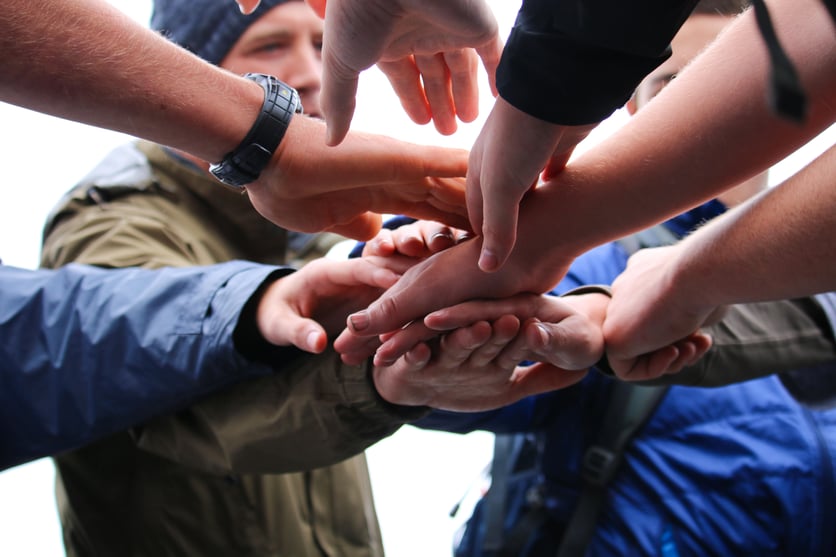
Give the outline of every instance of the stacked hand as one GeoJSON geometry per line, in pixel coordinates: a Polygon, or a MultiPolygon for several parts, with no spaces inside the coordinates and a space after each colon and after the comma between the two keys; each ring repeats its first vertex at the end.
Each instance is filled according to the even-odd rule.
{"type": "Polygon", "coordinates": [[[641,250],[631,257],[625,270],[612,284],[613,298],[610,303],[603,329],[607,343],[607,352],[609,363],[616,375],[625,380],[652,379],[666,373],[674,373],[691,364],[704,355],[711,345],[711,338],[698,330],[702,327],[714,323],[722,316],[723,309],[702,302],[699,295],[704,289],[698,287],[688,290],[689,295],[683,295],[681,289],[687,287],[680,278],[673,279],[670,270],[675,267],[677,254],[681,251],[680,245],[641,250]]]}
{"type": "Polygon", "coordinates": [[[254,206],[263,216],[285,228],[307,232],[328,230],[357,239],[370,239],[380,228],[380,213],[407,214],[420,218],[434,219],[459,227],[467,227],[464,193],[464,180],[467,164],[467,152],[462,150],[411,144],[384,136],[352,132],[341,145],[332,148],[325,145],[325,126],[321,121],[297,115],[292,120],[287,133],[270,163],[257,182],[246,187],[254,206]]]}

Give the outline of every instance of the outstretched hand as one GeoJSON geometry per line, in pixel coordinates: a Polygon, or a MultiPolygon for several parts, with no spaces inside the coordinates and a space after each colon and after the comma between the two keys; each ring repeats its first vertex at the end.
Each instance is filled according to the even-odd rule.
{"type": "Polygon", "coordinates": [[[342,327],[347,314],[366,305],[394,283],[412,262],[404,257],[370,257],[343,261],[322,258],[312,261],[296,272],[280,278],[268,286],[259,301],[256,313],[257,326],[262,336],[270,343],[279,346],[293,345],[300,349],[314,353],[320,353],[326,348],[329,337],[333,337],[342,327]]]}
{"type": "Polygon", "coordinates": [[[586,370],[568,371],[546,364],[517,366],[527,353],[524,343],[517,342],[521,322],[514,316],[506,315],[492,322],[480,321],[448,333],[433,341],[418,344],[389,366],[375,366],[373,373],[374,383],[380,395],[389,402],[402,405],[423,406],[452,411],[466,412],[485,411],[511,404],[525,397],[570,386],[584,377],[586,370]]]}
{"type": "Polygon", "coordinates": [[[408,115],[417,122],[426,123],[432,117],[441,133],[453,133],[456,115],[464,121],[472,121],[478,113],[478,97],[476,83],[476,57],[480,57],[495,90],[494,78],[502,49],[496,21],[489,6],[482,0],[326,0],[307,0],[325,21],[325,42],[323,46],[323,82],[321,102],[328,128],[327,141],[329,145],[337,145],[346,137],[355,108],[359,73],[377,63],[390,80],[408,115]]]}
{"type": "Polygon", "coordinates": [[[256,210],[268,219],[284,228],[306,232],[328,230],[356,239],[365,240],[374,236],[381,226],[381,213],[402,214],[444,222],[463,229],[468,227],[464,197],[464,178],[467,166],[467,152],[460,149],[416,145],[385,136],[352,132],[340,146],[328,147],[324,143],[325,127],[322,122],[303,116],[296,116],[292,120],[285,137],[259,180],[247,186],[247,191],[256,210]]]}
{"type": "Polygon", "coordinates": [[[612,297],[603,329],[607,344],[607,354],[610,365],[618,377],[627,380],[639,380],[652,379],[666,373],[674,373],[693,363],[708,351],[712,339],[698,329],[717,321],[721,316],[724,309],[700,303],[699,288],[690,290],[694,295],[680,295],[681,282],[672,279],[669,269],[673,267],[683,244],[640,250],[631,257],[624,272],[612,284],[612,297]]]}

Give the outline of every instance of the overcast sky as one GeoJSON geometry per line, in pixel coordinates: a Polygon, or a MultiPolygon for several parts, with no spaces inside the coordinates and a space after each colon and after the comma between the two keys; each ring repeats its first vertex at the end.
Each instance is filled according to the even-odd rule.
{"type": "MultiPolygon", "coordinates": [[[[407,428],[374,447],[368,452],[376,498],[387,551],[391,557],[449,556],[452,532],[467,515],[466,508],[454,521],[446,513],[469,487],[479,487],[478,476],[491,457],[491,437],[485,433],[464,437],[432,433],[407,428]]],[[[5,264],[31,268],[37,267],[42,222],[61,194],[92,168],[109,150],[127,140],[126,136],[45,116],[0,103],[0,150],[2,154],[4,186],[0,190],[0,256],[5,264]]],[[[18,557],[57,557],[63,554],[52,491],[53,469],[48,459],[0,473],[0,555],[18,557]]],[[[432,127],[419,127],[407,120],[384,78],[372,71],[362,76],[354,128],[393,135],[416,143],[432,143],[469,148],[492,102],[486,95],[482,100],[482,114],[477,122],[464,126],[452,137],[440,137],[432,127]]],[[[836,126],[811,145],[772,171],[772,184],[781,181],[836,140],[836,126]]],[[[151,11],[149,0],[113,0],[111,2],[145,24],[151,11]]],[[[505,36],[514,18],[519,1],[492,0],[505,36]]],[[[619,126],[626,117],[621,111],[596,134],[600,137],[619,126]]]]}

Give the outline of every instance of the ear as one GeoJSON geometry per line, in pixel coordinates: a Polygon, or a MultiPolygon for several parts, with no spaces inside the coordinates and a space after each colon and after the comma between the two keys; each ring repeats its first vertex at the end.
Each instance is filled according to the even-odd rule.
{"type": "Polygon", "coordinates": [[[635,93],[634,93],[627,102],[626,105],[628,112],[631,116],[635,115],[638,109],[635,93]]]}
{"type": "Polygon", "coordinates": [[[324,19],[325,17],[326,4],[326,0],[306,0],[309,6],[318,14],[320,18],[324,19]]]}

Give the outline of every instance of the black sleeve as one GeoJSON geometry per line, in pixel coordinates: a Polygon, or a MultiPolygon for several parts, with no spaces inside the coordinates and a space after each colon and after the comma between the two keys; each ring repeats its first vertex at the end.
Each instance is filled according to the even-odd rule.
{"type": "Polygon", "coordinates": [[[697,0],[525,0],[508,40],[497,72],[497,85],[502,98],[517,108],[537,118],[563,125],[580,125],[600,122],[626,103],[635,88],[644,77],[669,57],[671,40],[696,5],[697,0]]]}

